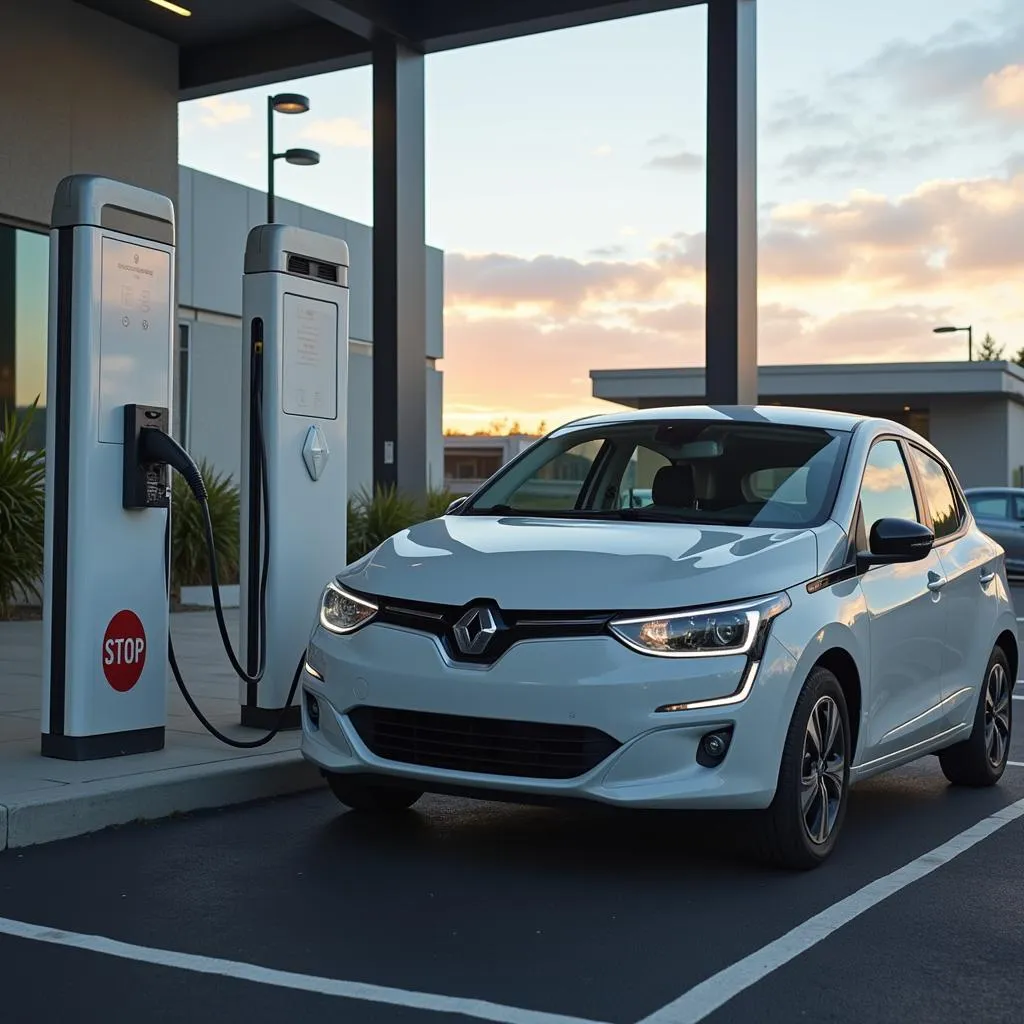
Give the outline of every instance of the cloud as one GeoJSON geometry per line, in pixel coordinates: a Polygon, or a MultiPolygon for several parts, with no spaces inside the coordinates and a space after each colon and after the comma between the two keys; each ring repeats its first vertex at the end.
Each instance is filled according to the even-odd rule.
{"type": "Polygon", "coordinates": [[[604,260],[587,262],[549,255],[525,258],[504,254],[476,256],[451,253],[446,256],[446,303],[472,307],[476,302],[509,310],[519,306],[532,306],[549,313],[575,312],[587,302],[649,298],[654,297],[665,284],[666,275],[653,263],[604,260]]]}
{"type": "MultiPolygon", "coordinates": [[[[919,111],[932,107],[953,108],[963,120],[1002,110],[991,104],[992,92],[1008,89],[1013,97],[1015,71],[1000,79],[1001,73],[1018,65],[1024,50],[1024,6],[1017,0],[1006,0],[1002,7],[989,16],[972,20],[960,19],[922,42],[893,41],[860,66],[833,76],[833,86],[851,86],[858,90],[880,85],[897,104],[919,111]]],[[[864,102],[863,93],[857,99],[864,102]]]]}
{"type": "Polygon", "coordinates": [[[687,173],[702,169],[704,165],[704,156],[687,150],[683,150],[675,153],[655,157],[645,163],[645,168],[666,170],[687,173]]]}
{"type": "Polygon", "coordinates": [[[809,177],[824,175],[834,179],[855,178],[870,172],[890,169],[896,165],[913,163],[928,159],[941,151],[946,144],[938,139],[900,145],[896,133],[886,133],[834,144],[810,144],[787,155],[781,162],[780,168],[786,181],[793,182],[809,177]]]}
{"type": "Polygon", "coordinates": [[[1011,64],[986,77],[984,83],[985,98],[990,108],[1024,120],[1024,64],[1011,64]]]}
{"type": "Polygon", "coordinates": [[[612,145],[605,143],[595,148],[592,152],[593,156],[601,158],[609,156],[612,154],[613,150],[612,145]]]}
{"type": "Polygon", "coordinates": [[[589,251],[589,255],[601,259],[612,259],[622,256],[628,251],[626,246],[619,244],[611,244],[606,246],[594,248],[589,251]]]}
{"type": "Polygon", "coordinates": [[[655,148],[668,146],[673,147],[679,146],[683,144],[683,140],[679,137],[671,133],[662,133],[648,140],[647,145],[655,148]]]}
{"type": "Polygon", "coordinates": [[[848,115],[816,105],[806,96],[796,95],[787,98],[775,104],[774,113],[766,119],[765,128],[767,133],[776,135],[833,129],[845,129],[849,123],[848,115]]]}
{"type": "MultiPolygon", "coordinates": [[[[876,295],[911,290],[921,294],[983,288],[1020,279],[1024,271],[1024,172],[1004,176],[929,182],[902,196],[891,197],[859,190],[835,202],[802,202],[774,205],[762,218],[759,243],[759,281],[762,289],[789,290],[809,286],[817,289],[856,288],[876,295]]],[[[469,255],[447,254],[447,302],[453,306],[546,316],[608,315],[617,307],[690,301],[703,287],[706,245],[705,232],[679,232],[655,244],[644,260],[616,259],[618,247],[601,250],[599,259],[581,260],[545,255],[529,258],[507,254],[469,255]]]]}
{"type": "Polygon", "coordinates": [[[200,122],[209,127],[216,127],[246,120],[252,116],[253,110],[250,104],[221,96],[214,96],[198,101],[198,105],[201,109],[200,122]]]}
{"type": "Polygon", "coordinates": [[[315,120],[307,124],[301,133],[301,138],[338,148],[367,148],[372,146],[372,131],[354,118],[338,117],[339,118],[315,120]]]}

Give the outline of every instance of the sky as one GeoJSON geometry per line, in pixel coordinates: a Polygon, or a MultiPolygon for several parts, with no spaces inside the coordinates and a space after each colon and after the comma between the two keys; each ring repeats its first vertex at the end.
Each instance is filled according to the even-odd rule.
{"type": "MultiPolygon", "coordinates": [[[[444,427],[470,431],[501,420],[531,429],[613,407],[591,397],[590,369],[701,366],[704,358],[703,259],[705,183],[706,11],[700,6],[431,55],[426,60],[427,242],[445,250],[444,427]]],[[[1021,0],[760,0],[758,14],[759,361],[763,364],[954,359],[967,358],[964,334],[933,335],[937,324],[973,325],[976,343],[989,331],[1011,359],[1024,344],[1024,6],[1021,0]]],[[[279,85],[310,96],[310,113],[277,119],[277,147],[311,146],[323,155],[314,169],[277,165],[278,195],[372,224],[371,72],[364,67],[279,85]]],[[[265,95],[263,88],[180,104],[180,162],[254,187],[265,188],[265,95]]]]}

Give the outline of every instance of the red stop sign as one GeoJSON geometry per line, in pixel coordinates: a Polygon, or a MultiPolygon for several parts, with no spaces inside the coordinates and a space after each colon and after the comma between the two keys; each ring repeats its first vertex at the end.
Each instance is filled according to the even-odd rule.
{"type": "Polygon", "coordinates": [[[143,623],[133,611],[125,609],[115,614],[106,628],[102,648],[102,662],[105,677],[110,686],[117,691],[126,692],[133,688],[139,680],[145,664],[147,643],[143,623]]]}

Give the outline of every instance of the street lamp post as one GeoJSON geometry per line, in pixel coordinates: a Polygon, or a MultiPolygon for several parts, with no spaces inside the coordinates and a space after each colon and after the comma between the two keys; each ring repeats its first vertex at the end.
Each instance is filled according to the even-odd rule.
{"type": "Polygon", "coordinates": [[[940,334],[962,332],[966,332],[968,337],[968,353],[969,361],[973,361],[973,344],[972,325],[965,326],[967,327],[944,326],[938,327],[933,329],[933,333],[940,334]]]}
{"type": "Polygon", "coordinates": [[[308,98],[299,94],[289,93],[268,96],[267,113],[267,223],[275,223],[275,186],[274,173],[276,160],[281,159],[294,165],[311,166],[318,164],[321,156],[315,150],[293,148],[277,154],[274,150],[274,113],[299,114],[307,112],[310,106],[308,98]]]}

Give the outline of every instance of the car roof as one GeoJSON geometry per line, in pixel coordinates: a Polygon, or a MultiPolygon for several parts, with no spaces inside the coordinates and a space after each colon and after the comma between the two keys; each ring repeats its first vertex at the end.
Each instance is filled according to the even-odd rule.
{"type": "Polygon", "coordinates": [[[901,425],[860,415],[809,408],[768,405],[742,405],[720,406],[697,405],[693,406],[674,406],[637,410],[627,410],[589,416],[566,423],[562,429],[568,427],[616,425],[671,420],[714,420],[750,423],[763,423],[785,426],[802,426],[848,432],[865,422],[881,423],[904,432],[901,425]]]}

